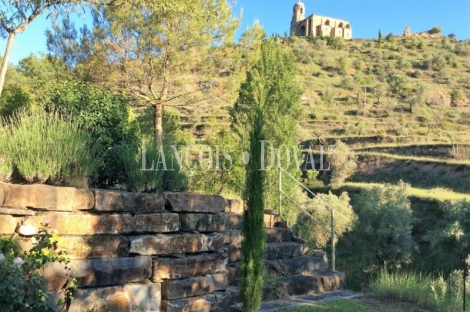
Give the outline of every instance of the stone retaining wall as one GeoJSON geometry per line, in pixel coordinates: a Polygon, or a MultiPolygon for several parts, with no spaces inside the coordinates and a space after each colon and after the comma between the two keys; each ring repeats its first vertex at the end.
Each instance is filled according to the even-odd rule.
{"type": "MultiPolygon", "coordinates": [[[[82,190],[73,188],[38,185],[15,185],[0,183],[0,234],[17,234],[22,248],[27,249],[33,245],[31,238],[45,223],[52,230],[60,235],[58,250],[66,250],[71,261],[67,270],[62,263],[50,263],[41,272],[48,282],[48,289],[54,300],[58,299],[71,278],[76,278],[78,287],[74,292],[75,298],[68,311],[86,311],[93,308],[97,311],[111,311],[113,306],[119,305],[121,311],[205,311],[238,302],[238,292],[236,287],[239,250],[241,240],[240,229],[244,206],[242,201],[226,199],[220,196],[181,193],[143,194],[104,190],[82,190]]],[[[265,224],[268,229],[268,245],[267,260],[302,256],[305,252],[305,245],[293,242],[290,230],[273,228],[278,219],[271,215],[266,215],[265,224]]],[[[290,271],[302,266],[298,262],[286,266],[290,271]]]]}

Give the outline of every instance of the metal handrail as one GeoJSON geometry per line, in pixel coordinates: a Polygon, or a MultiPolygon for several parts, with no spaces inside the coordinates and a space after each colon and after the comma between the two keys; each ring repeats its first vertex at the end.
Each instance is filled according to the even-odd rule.
{"type": "Polygon", "coordinates": [[[303,184],[294,177],[288,172],[279,166],[278,167],[278,175],[279,185],[278,189],[279,199],[279,215],[281,215],[282,195],[283,195],[292,202],[295,206],[301,210],[317,223],[320,226],[327,231],[330,231],[331,238],[332,254],[332,270],[335,271],[335,236],[334,227],[335,229],[334,215],[335,209],[333,208],[327,203],[310,190],[303,184]],[[331,220],[331,224],[330,229],[323,225],[297,203],[282,190],[282,174],[283,172],[294,181],[310,194],[321,201],[326,207],[330,209],[331,220]]]}

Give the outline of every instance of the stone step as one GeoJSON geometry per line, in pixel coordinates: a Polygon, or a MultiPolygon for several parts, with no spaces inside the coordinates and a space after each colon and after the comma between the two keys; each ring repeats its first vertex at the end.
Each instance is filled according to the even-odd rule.
{"type": "Polygon", "coordinates": [[[163,300],[172,300],[207,295],[217,291],[225,291],[229,286],[227,276],[224,274],[219,273],[215,274],[174,280],[166,280],[161,283],[161,295],[163,300]]]}
{"type": "MultiPolygon", "coordinates": [[[[267,228],[266,231],[267,241],[268,243],[275,242],[288,242],[293,240],[293,235],[291,230],[283,228],[267,228]]],[[[235,230],[231,229],[223,232],[224,238],[224,244],[233,244],[237,245],[241,244],[242,239],[241,230],[235,230]]]]}
{"type": "MultiPolygon", "coordinates": [[[[306,255],[295,258],[279,260],[265,260],[265,274],[270,278],[276,278],[300,275],[311,276],[326,271],[328,268],[328,262],[326,257],[319,257],[311,255],[306,255]]],[[[237,286],[238,284],[240,272],[240,265],[238,263],[227,266],[227,274],[230,286],[237,286]]]]}
{"type": "Polygon", "coordinates": [[[263,290],[263,300],[270,300],[281,299],[290,296],[307,294],[312,292],[317,293],[325,291],[331,291],[343,288],[345,280],[345,276],[344,272],[329,271],[325,271],[320,273],[312,275],[300,275],[288,277],[278,278],[266,285],[263,290]]]}
{"type": "MultiPolygon", "coordinates": [[[[240,230],[241,228],[243,216],[242,214],[232,213],[223,213],[219,214],[222,215],[225,219],[225,229],[227,229],[240,230]]],[[[277,226],[275,225],[282,222],[282,218],[278,215],[266,214],[264,214],[264,224],[266,228],[273,228],[277,226]]]]}
{"type": "Polygon", "coordinates": [[[184,312],[188,311],[195,312],[208,312],[212,310],[226,311],[226,308],[240,301],[238,288],[234,288],[232,289],[228,289],[223,292],[217,292],[210,294],[206,295],[187,298],[171,300],[162,300],[161,305],[161,311],[166,312],[184,312]]]}
{"type": "MultiPolygon", "coordinates": [[[[286,259],[298,257],[303,255],[308,251],[307,247],[303,244],[295,243],[297,242],[276,242],[268,243],[266,248],[265,259],[267,260],[282,259],[286,259]]],[[[237,262],[240,258],[240,245],[229,245],[227,250],[229,262],[232,263],[237,262]]]]}

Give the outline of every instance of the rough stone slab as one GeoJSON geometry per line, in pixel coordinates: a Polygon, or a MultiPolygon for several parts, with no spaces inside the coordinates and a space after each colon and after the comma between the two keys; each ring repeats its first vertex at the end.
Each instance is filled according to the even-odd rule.
{"type": "Polygon", "coordinates": [[[162,299],[167,300],[179,299],[183,298],[199,296],[209,294],[216,291],[220,291],[224,290],[228,288],[228,280],[225,274],[214,274],[200,277],[196,277],[183,279],[179,280],[167,280],[162,283],[162,299]]]}
{"type": "Polygon", "coordinates": [[[277,287],[282,289],[284,293],[290,296],[295,295],[299,295],[306,294],[311,291],[317,292],[334,290],[342,288],[344,279],[344,272],[334,272],[328,271],[317,275],[309,276],[294,276],[276,279],[275,283],[277,287]]]}
{"type": "Polygon", "coordinates": [[[245,201],[241,200],[230,199],[226,201],[229,203],[226,206],[225,212],[228,213],[239,214],[243,214],[244,210],[244,202],[245,201]]]}
{"type": "Polygon", "coordinates": [[[302,244],[306,244],[308,242],[304,239],[300,238],[296,236],[293,236],[292,240],[295,242],[302,244]]]}
{"type": "Polygon", "coordinates": [[[223,246],[225,241],[225,237],[223,234],[219,233],[214,233],[210,234],[207,234],[203,235],[203,251],[217,251],[223,246]]]}
{"type": "Polygon", "coordinates": [[[38,228],[41,228],[43,224],[47,223],[51,229],[55,229],[59,235],[83,235],[106,234],[126,234],[134,231],[134,218],[128,214],[115,214],[111,215],[107,214],[99,215],[77,214],[68,214],[49,213],[30,217],[24,222],[26,224],[32,225],[38,228]]]}
{"type": "Polygon", "coordinates": [[[181,231],[192,231],[194,230],[200,232],[221,232],[225,230],[225,225],[226,221],[224,217],[220,214],[196,213],[180,213],[179,216],[181,223],[181,231]]]}
{"type": "Polygon", "coordinates": [[[326,259],[307,255],[303,256],[290,259],[276,260],[269,260],[265,261],[265,270],[266,274],[272,277],[281,277],[297,275],[314,275],[327,270],[328,268],[328,263],[326,259]]]}
{"type": "Polygon", "coordinates": [[[243,215],[230,213],[224,213],[220,214],[223,215],[226,221],[225,220],[226,225],[226,229],[239,230],[241,229],[243,215]]]}
{"type": "Polygon", "coordinates": [[[327,253],[325,251],[319,250],[312,250],[311,254],[316,257],[323,258],[327,259],[327,253]]]}
{"type": "Polygon", "coordinates": [[[138,198],[136,210],[136,214],[157,213],[164,212],[165,210],[165,200],[162,195],[146,193],[138,194],[138,198]]]}
{"type": "Polygon", "coordinates": [[[175,232],[179,231],[180,227],[180,219],[177,213],[154,213],[152,214],[143,214],[135,216],[135,220],[134,231],[138,233],[160,233],[175,232]]]}
{"type": "Polygon", "coordinates": [[[150,279],[154,282],[160,282],[167,279],[174,279],[201,276],[208,274],[222,273],[226,271],[227,256],[223,254],[199,254],[201,255],[190,256],[182,258],[159,258],[153,260],[153,271],[150,279]]]}
{"type": "Polygon", "coordinates": [[[306,253],[307,249],[304,245],[293,242],[283,242],[281,243],[268,243],[266,250],[265,259],[269,260],[278,259],[282,259],[293,258],[301,256],[306,253]]]}
{"type": "Polygon", "coordinates": [[[201,234],[188,234],[149,235],[146,235],[130,237],[130,253],[133,253],[143,255],[164,255],[188,253],[195,253],[204,251],[206,249],[205,242],[208,240],[201,234]]]}
{"type": "Polygon", "coordinates": [[[7,189],[8,185],[5,183],[0,183],[0,207],[3,206],[6,197],[7,189]]]}
{"type": "Polygon", "coordinates": [[[129,192],[112,190],[105,190],[98,189],[94,190],[95,200],[94,210],[105,212],[135,212],[137,205],[137,194],[129,192]]]}
{"type": "Polygon", "coordinates": [[[152,270],[152,261],[151,257],[141,257],[127,258],[101,259],[87,260],[72,260],[65,269],[63,264],[55,262],[46,264],[40,272],[48,282],[48,290],[58,290],[62,289],[70,278],[76,278],[78,288],[85,287],[98,287],[116,285],[127,283],[144,282],[149,278],[152,270]]]}
{"type": "Polygon", "coordinates": [[[3,182],[2,187],[5,193],[5,198],[3,204],[4,207],[21,208],[31,208],[55,211],[65,211],[88,210],[92,209],[94,205],[94,197],[91,191],[82,189],[78,189],[71,187],[58,187],[46,185],[22,185],[4,184],[3,182]]]}
{"type": "Polygon", "coordinates": [[[265,228],[274,228],[278,222],[282,221],[282,219],[281,217],[277,215],[265,214],[264,217],[264,222],[265,228]]]}
{"type": "Polygon", "coordinates": [[[95,235],[91,236],[65,236],[59,237],[59,240],[57,244],[58,250],[63,250],[67,252],[67,256],[71,259],[92,259],[115,258],[119,258],[128,257],[129,253],[129,241],[126,237],[119,235],[95,235]]]}
{"type": "Polygon", "coordinates": [[[241,231],[239,230],[226,230],[222,233],[224,236],[224,243],[227,244],[241,244],[242,238],[241,231]]]}
{"type": "Polygon", "coordinates": [[[111,311],[146,312],[156,312],[160,311],[161,301],[160,297],[161,287],[159,283],[157,284],[145,283],[147,284],[129,284],[122,286],[100,288],[82,289],[78,289],[74,291],[74,298],[68,311],[70,312],[97,311],[111,311]]]}
{"type": "MultiPolygon", "coordinates": [[[[8,215],[27,216],[33,216],[37,213],[36,212],[32,210],[26,209],[8,208],[2,207],[0,209],[0,214],[4,215],[8,215]]],[[[0,193],[1,195],[1,191],[0,189],[0,193]]],[[[1,197],[0,199],[1,201],[1,197]]]]}
{"type": "MultiPolygon", "coordinates": [[[[129,253],[129,241],[126,237],[118,235],[106,235],[80,236],[59,236],[57,244],[57,251],[67,251],[67,257],[71,259],[96,259],[117,258],[128,257],[129,253]]],[[[23,251],[28,251],[34,246],[33,242],[28,238],[21,238],[17,241],[23,251]]]]}
{"type": "Polygon", "coordinates": [[[240,301],[239,296],[239,290],[230,290],[223,292],[218,292],[211,294],[203,296],[194,297],[182,299],[170,300],[162,300],[162,311],[169,312],[208,312],[212,310],[226,308],[240,301]]]}
{"type": "Polygon", "coordinates": [[[224,212],[225,210],[226,203],[224,198],[218,195],[205,195],[201,194],[181,193],[165,193],[164,196],[170,205],[169,210],[177,212],[194,212],[211,213],[224,212]]]}
{"type": "Polygon", "coordinates": [[[19,222],[23,219],[19,218],[16,218],[10,215],[0,215],[0,234],[13,234],[15,231],[19,222]]]}
{"type": "Polygon", "coordinates": [[[241,254],[240,246],[236,245],[229,245],[228,248],[227,253],[230,264],[231,263],[237,262],[240,258],[241,254]]]}
{"type": "Polygon", "coordinates": [[[239,285],[240,271],[240,266],[237,262],[237,264],[231,264],[226,267],[226,273],[228,281],[230,286],[237,286],[239,285]]]}
{"type": "Polygon", "coordinates": [[[292,241],[292,239],[293,235],[291,230],[282,228],[269,228],[267,229],[266,230],[267,242],[287,242],[292,241]]]}

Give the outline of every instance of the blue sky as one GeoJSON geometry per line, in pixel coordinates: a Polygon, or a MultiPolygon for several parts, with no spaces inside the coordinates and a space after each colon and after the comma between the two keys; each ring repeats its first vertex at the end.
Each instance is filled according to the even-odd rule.
{"type": "MultiPolygon", "coordinates": [[[[391,32],[395,34],[402,34],[406,26],[410,26],[412,30],[416,32],[428,30],[435,26],[441,26],[445,35],[452,33],[456,34],[458,39],[470,39],[470,0],[397,0],[393,1],[375,0],[340,0],[332,1],[304,0],[307,16],[313,14],[325,15],[349,20],[353,29],[353,38],[376,38],[379,30],[385,35],[391,32]]],[[[234,14],[238,13],[242,8],[243,12],[242,24],[237,36],[243,33],[257,19],[269,35],[276,32],[282,35],[289,30],[293,6],[297,0],[239,0],[235,7],[234,14]]],[[[15,64],[21,59],[32,53],[38,53],[46,50],[46,42],[44,32],[50,25],[50,20],[46,20],[45,14],[29,26],[26,31],[18,35],[11,54],[10,63],[15,64]]],[[[91,20],[85,16],[84,18],[75,17],[74,20],[77,26],[91,20]]],[[[6,41],[2,39],[0,43],[0,54],[3,55],[6,41]]]]}

